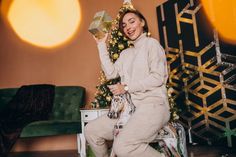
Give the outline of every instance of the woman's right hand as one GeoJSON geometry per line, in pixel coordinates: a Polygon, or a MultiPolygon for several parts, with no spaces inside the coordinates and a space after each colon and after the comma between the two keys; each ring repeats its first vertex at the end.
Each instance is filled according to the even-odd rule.
{"type": "Polygon", "coordinates": [[[107,34],[106,32],[104,37],[99,39],[94,36],[93,37],[97,43],[97,44],[101,42],[106,42],[106,41],[108,37],[108,32],[107,34]]]}

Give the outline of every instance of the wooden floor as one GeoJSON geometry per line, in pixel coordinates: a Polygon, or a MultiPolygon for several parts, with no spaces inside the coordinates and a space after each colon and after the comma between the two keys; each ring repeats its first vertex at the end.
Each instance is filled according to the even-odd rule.
{"type": "Polygon", "coordinates": [[[30,152],[14,153],[9,153],[11,154],[7,157],[80,157],[77,152],[76,150],[72,150],[70,151],[53,151],[37,152],[30,152]]]}
{"type": "Polygon", "coordinates": [[[234,148],[221,147],[205,146],[188,146],[188,157],[236,157],[236,152],[235,148],[233,149],[234,148]]]}
{"type": "MultiPolygon", "coordinates": [[[[187,157],[236,157],[236,150],[223,147],[202,146],[188,146],[188,152],[189,156],[187,157]]],[[[12,153],[8,156],[11,157],[79,157],[76,150],[73,150],[69,151],[59,151],[35,152],[28,152],[16,153],[12,153]]]]}

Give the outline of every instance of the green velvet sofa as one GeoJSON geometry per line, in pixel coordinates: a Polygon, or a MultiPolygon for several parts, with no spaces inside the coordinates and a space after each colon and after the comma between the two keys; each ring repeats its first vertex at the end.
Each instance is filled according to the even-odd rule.
{"type": "MultiPolygon", "coordinates": [[[[49,136],[53,135],[72,134],[76,134],[81,133],[80,112],[80,108],[85,106],[85,88],[80,86],[55,86],[55,92],[53,104],[52,111],[49,116],[49,120],[37,121],[33,122],[24,127],[20,135],[20,137],[30,137],[49,136]]],[[[5,89],[0,89],[0,110],[4,108],[16,93],[18,89],[19,88],[3,88],[5,89]]]]}

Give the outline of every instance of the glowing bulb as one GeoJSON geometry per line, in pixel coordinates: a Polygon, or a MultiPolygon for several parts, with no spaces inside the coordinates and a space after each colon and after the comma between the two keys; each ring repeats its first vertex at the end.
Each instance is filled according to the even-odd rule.
{"type": "Polygon", "coordinates": [[[11,1],[10,5],[8,0],[3,0],[3,5],[9,6],[8,12],[6,13],[8,21],[17,35],[23,40],[37,46],[44,47],[54,47],[66,42],[67,41],[72,38],[72,37],[78,28],[81,18],[81,13],[80,6],[78,0],[23,0],[11,1]]]}
{"type": "Polygon", "coordinates": [[[236,7],[236,1],[234,0],[201,0],[204,10],[211,23],[212,23],[219,33],[225,40],[225,41],[236,44],[236,10],[235,5],[236,7]]]}

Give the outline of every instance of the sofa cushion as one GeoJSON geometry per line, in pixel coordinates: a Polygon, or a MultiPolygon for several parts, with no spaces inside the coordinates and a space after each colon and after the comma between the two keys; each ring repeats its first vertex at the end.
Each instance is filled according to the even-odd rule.
{"type": "Polygon", "coordinates": [[[4,88],[6,89],[1,89],[0,92],[0,110],[2,111],[5,106],[6,108],[6,106],[10,101],[12,98],[16,93],[18,89],[16,88],[4,88]]]}
{"type": "Polygon", "coordinates": [[[80,108],[84,106],[85,102],[85,89],[84,87],[76,86],[57,86],[55,89],[55,95],[53,109],[52,113],[50,117],[51,120],[80,120],[80,108]]]}
{"type": "Polygon", "coordinates": [[[31,137],[48,136],[52,135],[71,134],[75,134],[79,132],[81,132],[81,126],[80,121],[74,121],[56,120],[54,120],[49,121],[39,121],[31,123],[25,127],[24,128],[20,136],[21,137],[31,137]]]}

